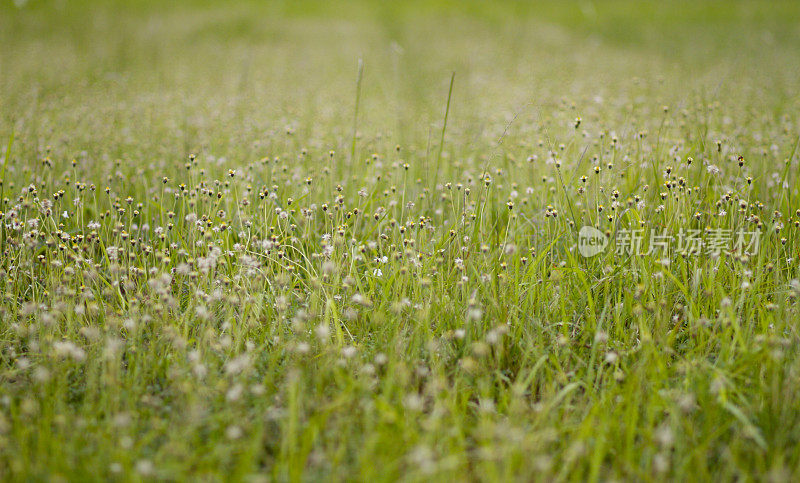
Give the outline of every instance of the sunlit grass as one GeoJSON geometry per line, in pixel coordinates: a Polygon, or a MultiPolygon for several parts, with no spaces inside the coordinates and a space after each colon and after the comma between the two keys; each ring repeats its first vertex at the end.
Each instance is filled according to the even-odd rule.
{"type": "Polygon", "coordinates": [[[800,361],[798,330],[800,199],[798,174],[800,33],[794,4],[690,2],[668,12],[657,3],[448,5],[349,3],[342,14],[320,4],[69,4],[35,2],[0,9],[0,179],[0,477],[7,479],[418,480],[797,479],[800,465],[800,361]],[[673,236],[669,250],[632,255],[620,242],[640,229],[645,253],[654,234],[673,236]],[[605,250],[589,259],[578,253],[578,230],[595,226],[609,242],[605,250]],[[729,234],[715,250],[684,243],[690,231],[707,240],[729,234]],[[759,233],[758,246],[737,246],[739,232],[759,233]]]}

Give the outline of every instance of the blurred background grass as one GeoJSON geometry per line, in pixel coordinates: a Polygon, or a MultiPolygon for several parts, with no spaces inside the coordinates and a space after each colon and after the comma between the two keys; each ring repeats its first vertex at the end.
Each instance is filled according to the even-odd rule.
{"type": "Polygon", "coordinates": [[[5,40],[27,35],[71,34],[76,40],[89,38],[93,32],[92,20],[109,16],[157,17],[163,15],[190,14],[202,11],[215,11],[221,19],[207,34],[231,37],[253,35],[256,42],[264,32],[264,19],[320,18],[331,21],[378,22],[397,35],[405,24],[426,17],[458,17],[474,19],[502,28],[529,20],[556,23],[586,38],[597,38],[620,45],[650,49],[662,55],[715,54],[721,51],[772,45],[776,48],[796,48],[800,39],[797,24],[800,19],[800,8],[796,2],[789,0],[764,2],[748,0],[654,1],[609,0],[600,2],[588,0],[539,0],[535,1],[505,0],[487,2],[478,0],[386,1],[351,0],[339,2],[325,2],[316,0],[278,1],[267,2],[248,0],[228,3],[211,0],[180,0],[173,2],[146,0],[131,2],[116,0],[106,2],[54,0],[3,2],[5,40]],[[231,19],[225,12],[247,12],[246,16],[231,19]]]}
{"type": "MultiPolygon", "coordinates": [[[[455,134],[471,140],[467,147],[494,141],[514,116],[521,114],[520,122],[540,120],[561,102],[576,104],[578,111],[600,98],[620,105],[645,98],[649,106],[685,105],[699,95],[711,100],[730,100],[727,115],[753,115],[766,109],[777,115],[795,109],[800,65],[800,3],[793,1],[537,1],[436,1],[342,2],[294,1],[225,3],[208,1],[34,1],[3,2],[0,12],[0,135],[19,132],[23,151],[33,156],[50,144],[107,156],[176,155],[210,146],[224,155],[255,155],[261,134],[290,126],[305,130],[306,138],[345,148],[350,129],[358,58],[366,64],[360,129],[377,139],[386,136],[403,143],[424,144],[441,118],[450,72],[457,72],[451,124],[455,134]]],[[[603,120],[608,126],[624,120],[609,117],[603,120]]]]}

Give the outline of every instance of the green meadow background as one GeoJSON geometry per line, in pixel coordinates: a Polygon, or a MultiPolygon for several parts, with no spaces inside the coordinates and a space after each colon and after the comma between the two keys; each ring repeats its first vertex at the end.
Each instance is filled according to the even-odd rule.
{"type": "Polygon", "coordinates": [[[168,481],[465,480],[469,481],[738,480],[797,481],[800,475],[800,363],[797,300],[800,295],[797,141],[800,130],[800,1],[285,1],[0,1],[0,6],[0,143],[3,147],[0,264],[0,479],[12,481],[168,481]],[[617,197],[624,226],[764,228],[763,249],[753,259],[673,256],[669,263],[651,257],[621,261],[610,251],[588,261],[573,256],[575,225],[596,224],[611,233],[616,221],[604,221],[617,197]],[[197,276],[209,240],[228,251],[211,274],[197,276]],[[102,244],[127,247],[121,262],[110,260],[102,244]],[[155,229],[174,223],[174,229],[159,241],[155,229]],[[302,269],[287,270],[284,255],[302,269]]]}

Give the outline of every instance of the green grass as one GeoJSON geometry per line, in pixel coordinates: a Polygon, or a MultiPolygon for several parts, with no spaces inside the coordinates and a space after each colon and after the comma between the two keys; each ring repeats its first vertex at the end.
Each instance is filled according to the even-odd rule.
{"type": "Polygon", "coordinates": [[[4,480],[489,480],[797,480],[800,476],[800,191],[798,148],[800,132],[800,5],[794,2],[349,2],[336,6],[307,2],[36,2],[0,5],[0,213],[0,477],[4,480]],[[685,251],[676,243],[691,230],[704,235],[760,231],[759,250],[685,251]],[[676,236],[670,251],[630,257],[615,244],[632,230],[676,236]],[[604,231],[610,247],[591,259],[579,255],[577,231],[586,224],[604,231]]]}

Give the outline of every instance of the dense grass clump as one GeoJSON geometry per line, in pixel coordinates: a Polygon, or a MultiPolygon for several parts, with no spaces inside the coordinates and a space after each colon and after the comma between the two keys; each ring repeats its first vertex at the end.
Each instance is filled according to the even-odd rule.
{"type": "Polygon", "coordinates": [[[510,3],[348,3],[342,11],[312,2],[261,4],[20,2],[0,8],[0,479],[416,480],[771,479],[788,482],[800,478],[800,192],[799,9],[795,3],[694,2],[668,7],[655,3],[510,3]],[[604,250],[584,256],[583,226],[604,250]]]}

